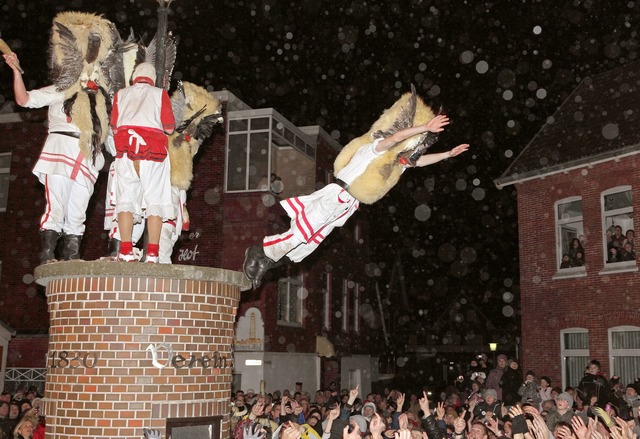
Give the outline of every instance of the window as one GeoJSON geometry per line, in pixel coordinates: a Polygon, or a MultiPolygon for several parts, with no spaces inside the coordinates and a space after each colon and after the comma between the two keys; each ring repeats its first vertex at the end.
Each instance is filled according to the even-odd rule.
{"type": "Polygon", "coordinates": [[[9,187],[10,179],[11,153],[2,153],[0,156],[0,212],[6,212],[7,208],[9,187]]]}
{"type": "Polygon", "coordinates": [[[589,361],[589,339],[588,330],[581,328],[571,328],[561,331],[561,351],[563,388],[570,386],[576,387],[584,375],[585,368],[589,361]]]}
{"type": "Polygon", "coordinates": [[[625,263],[635,265],[635,260],[633,211],[631,186],[621,186],[609,190],[603,193],[602,200],[603,222],[604,227],[603,236],[604,259],[608,264],[625,263]]]}
{"type": "Polygon", "coordinates": [[[278,317],[277,315],[278,324],[301,326],[303,314],[303,289],[302,274],[297,276],[280,279],[278,285],[278,317]]]}
{"type": "Polygon", "coordinates": [[[640,327],[628,326],[609,328],[609,341],[612,375],[620,375],[622,383],[633,383],[640,374],[640,327]]]}
{"type": "Polygon", "coordinates": [[[349,319],[350,305],[349,301],[351,290],[353,287],[353,282],[344,278],[343,282],[342,295],[342,331],[347,333],[349,330],[349,319]]]}
{"type": "MultiPolygon", "coordinates": [[[[571,197],[556,202],[556,225],[557,259],[559,269],[563,270],[580,267],[584,267],[585,257],[582,241],[584,240],[583,230],[582,197],[571,197]]],[[[585,268],[579,268],[582,272],[585,268]]]]}
{"type": "Polygon", "coordinates": [[[328,332],[331,328],[331,308],[332,290],[332,286],[333,276],[331,272],[324,272],[323,275],[323,282],[324,286],[322,290],[323,298],[323,326],[328,332]]]}
{"type": "Polygon", "coordinates": [[[352,315],[353,325],[353,329],[356,333],[360,331],[360,286],[356,283],[353,290],[353,310],[352,315]]]}
{"type": "Polygon", "coordinates": [[[315,145],[304,133],[272,109],[234,111],[228,114],[225,175],[225,191],[230,192],[271,192],[284,198],[314,191],[315,178],[303,178],[308,175],[315,176],[315,145]]]}

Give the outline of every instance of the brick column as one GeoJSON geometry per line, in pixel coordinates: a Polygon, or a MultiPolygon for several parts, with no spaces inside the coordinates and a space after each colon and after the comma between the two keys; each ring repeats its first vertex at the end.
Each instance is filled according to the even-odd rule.
{"type": "Polygon", "coordinates": [[[251,287],[241,273],[205,267],[133,263],[69,261],[44,265],[37,268],[34,275],[39,283],[46,286],[50,319],[50,331],[45,392],[45,409],[48,439],[123,438],[143,438],[143,428],[160,429],[165,439],[168,418],[170,425],[178,419],[187,422],[210,422],[218,425],[223,433],[229,429],[229,401],[233,368],[232,347],[235,317],[241,291],[251,287]]]}

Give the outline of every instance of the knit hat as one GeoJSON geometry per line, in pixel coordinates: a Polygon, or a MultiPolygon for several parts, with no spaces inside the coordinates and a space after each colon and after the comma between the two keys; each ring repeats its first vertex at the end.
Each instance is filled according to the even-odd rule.
{"type": "Polygon", "coordinates": [[[561,392],[556,399],[556,401],[558,400],[562,400],[566,401],[569,405],[570,406],[572,406],[574,402],[573,397],[567,392],[561,392]]]}
{"type": "Polygon", "coordinates": [[[373,410],[373,414],[375,414],[377,411],[376,405],[372,402],[367,402],[363,405],[362,409],[362,413],[364,416],[364,413],[365,409],[369,407],[370,408],[373,410]]]}
{"type": "Polygon", "coordinates": [[[497,392],[493,389],[488,389],[484,391],[484,396],[485,400],[488,396],[491,396],[497,399],[497,392]]]}
{"type": "Polygon", "coordinates": [[[155,84],[156,72],[155,67],[151,63],[143,62],[138,65],[135,69],[132,76],[134,83],[137,78],[141,77],[150,78],[155,84]]]}
{"type": "Polygon", "coordinates": [[[361,415],[354,415],[349,418],[349,419],[354,421],[358,426],[362,434],[366,433],[367,429],[367,422],[365,418],[361,415]]]}
{"type": "Polygon", "coordinates": [[[500,354],[497,356],[497,360],[504,359],[502,360],[507,361],[507,356],[504,354],[500,354]]]}

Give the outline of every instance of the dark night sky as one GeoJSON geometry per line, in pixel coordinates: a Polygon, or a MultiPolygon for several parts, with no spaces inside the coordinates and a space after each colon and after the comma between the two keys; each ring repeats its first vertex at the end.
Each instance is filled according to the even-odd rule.
{"type": "MultiPolygon", "coordinates": [[[[427,308],[438,302],[443,308],[462,290],[501,326],[513,325],[515,318],[501,319],[503,307],[515,305],[517,317],[518,250],[515,188],[497,190],[491,181],[500,175],[554,111],[583,78],[637,59],[639,6],[633,1],[513,1],[409,0],[383,1],[301,0],[297,1],[177,0],[171,5],[170,28],[180,40],[174,80],[180,78],[215,89],[229,89],[254,108],[273,107],[297,125],[319,124],[343,144],[363,131],[413,83],[432,106],[442,106],[454,122],[433,149],[440,151],[466,141],[473,146],[464,156],[424,169],[408,171],[392,194],[376,205],[363,208],[360,215],[374,215],[380,227],[380,255],[389,255],[402,248],[409,290],[418,296],[418,308],[427,308]],[[511,303],[510,292],[516,292],[516,299],[511,303]]],[[[52,18],[61,10],[77,10],[101,13],[116,24],[124,37],[132,27],[137,34],[155,33],[157,1],[2,0],[0,26],[2,36],[21,57],[29,88],[46,84],[46,45],[52,18]]],[[[9,69],[0,65],[0,106],[12,98],[9,69]]],[[[388,277],[389,260],[382,256],[374,260],[388,277]]]]}

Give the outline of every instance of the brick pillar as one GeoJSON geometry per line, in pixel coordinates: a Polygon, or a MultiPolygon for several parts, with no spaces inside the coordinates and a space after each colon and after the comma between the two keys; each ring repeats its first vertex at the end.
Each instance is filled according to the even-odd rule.
{"type": "Polygon", "coordinates": [[[241,290],[251,287],[241,273],[205,267],[131,263],[70,261],[39,266],[34,273],[38,283],[46,286],[50,319],[50,330],[45,391],[46,439],[125,438],[143,438],[143,428],[159,429],[166,439],[166,429],[179,420],[189,423],[211,422],[227,433],[229,426],[229,403],[232,375],[232,347],[235,317],[241,290]]]}

